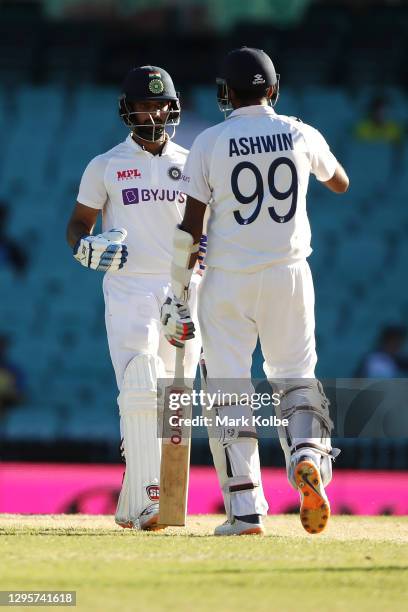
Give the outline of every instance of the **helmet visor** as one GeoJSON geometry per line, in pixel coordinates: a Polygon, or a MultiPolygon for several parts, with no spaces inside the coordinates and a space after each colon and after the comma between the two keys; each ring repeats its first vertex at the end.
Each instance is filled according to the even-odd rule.
{"type": "Polygon", "coordinates": [[[127,99],[126,95],[122,95],[119,100],[119,115],[128,127],[140,137],[146,140],[152,141],[156,141],[162,138],[167,127],[173,127],[173,132],[171,138],[174,134],[175,128],[180,122],[180,106],[178,100],[162,100],[168,102],[168,109],[162,110],[159,108],[154,111],[144,110],[134,110],[131,102],[127,99]]]}

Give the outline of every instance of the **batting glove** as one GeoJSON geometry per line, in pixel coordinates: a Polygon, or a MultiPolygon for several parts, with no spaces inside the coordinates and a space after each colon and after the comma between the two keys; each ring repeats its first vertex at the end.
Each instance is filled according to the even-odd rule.
{"type": "Polygon", "coordinates": [[[206,268],[205,259],[207,251],[207,235],[203,234],[202,234],[199,245],[198,260],[199,266],[197,272],[198,274],[202,276],[206,268]]]}
{"type": "Polygon", "coordinates": [[[186,340],[194,338],[195,327],[191,317],[189,307],[187,302],[182,302],[173,297],[173,298],[168,297],[161,308],[161,321],[163,328],[164,334],[169,343],[179,348],[183,348],[186,340]]]}
{"type": "Polygon", "coordinates": [[[127,231],[122,228],[111,230],[95,236],[90,235],[82,238],[77,242],[73,250],[73,255],[76,260],[84,266],[92,269],[105,272],[108,271],[116,271],[122,268],[126,262],[128,253],[127,247],[123,242],[127,235],[127,231]]]}

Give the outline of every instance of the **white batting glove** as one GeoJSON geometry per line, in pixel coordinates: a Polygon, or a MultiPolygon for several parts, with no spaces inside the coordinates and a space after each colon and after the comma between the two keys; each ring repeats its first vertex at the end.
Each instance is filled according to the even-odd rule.
{"type": "Polygon", "coordinates": [[[191,317],[189,307],[187,302],[182,302],[174,297],[172,298],[168,297],[161,308],[161,321],[163,328],[164,334],[169,343],[179,348],[183,348],[186,340],[194,338],[195,327],[191,317]]]}
{"type": "Polygon", "coordinates": [[[76,260],[84,266],[92,269],[105,272],[108,271],[116,271],[122,268],[126,262],[128,253],[127,247],[123,242],[127,235],[127,231],[123,228],[111,230],[95,236],[90,235],[82,238],[77,242],[73,250],[73,255],[76,260]]]}
{"type": "Polygon", "coordinates": [[[207,235],[203,233],[200,239],[198,256],[197,260],[199,265],[198,264],[198,268],[195,272],[201,276],[203,275],[206,268],[205,260],[207,251],[207,235]]]}

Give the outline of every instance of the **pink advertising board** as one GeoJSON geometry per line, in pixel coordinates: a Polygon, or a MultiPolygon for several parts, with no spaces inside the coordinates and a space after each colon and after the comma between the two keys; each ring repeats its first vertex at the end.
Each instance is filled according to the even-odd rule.
{"type": "MultiPolygon", "coordinates": [[[[123,465],[32,464],[28,463],[1,463],[0,468],[0,513],[32,513],[39,514],[77,512],[95,514],[113,514],[121,483],[123,465]]],[[[333,513],[341,513],[373,515],[387,513],[399,515],[408,514],[408,472],[362,471],[338,471],[328,489],[333,513]]],[[[222,502],[215,472],[210,466],[192,466],[190,475],[189,514],[222,512],[222,502]]],[[[271,514],[290,512],[298,507],[298,495],[288,484],[284,470],[266,467],[263,471],[263,483],[271,514]]]]}

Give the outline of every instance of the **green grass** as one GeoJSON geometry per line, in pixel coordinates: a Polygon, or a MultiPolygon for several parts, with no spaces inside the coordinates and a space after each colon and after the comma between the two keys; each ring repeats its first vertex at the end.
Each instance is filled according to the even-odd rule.
{"type": "Polygon", "coordinates": [[[297,516],[267,517],[268,536],[262,537],[213,538],[210,534],[221,517],[190,517],[187,528],[154,533],[140,533],[116,528],[111,517],[71,516],[22,516],[0,515],[0,590],[77,590],[77,607],[81,610],[134,610],[209,611],[309,611],[385,611],[406,609],[408,598],[408,517],[332,517],[325,534],[310,536],[304,532],[297,516]]]}

